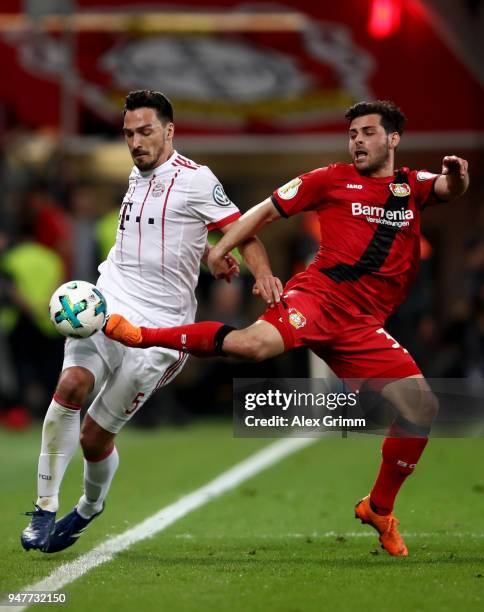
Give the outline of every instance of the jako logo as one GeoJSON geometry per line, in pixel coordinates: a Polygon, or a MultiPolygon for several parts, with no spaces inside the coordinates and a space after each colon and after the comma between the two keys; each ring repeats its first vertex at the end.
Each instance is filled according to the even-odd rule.
{"type": "Polygon", "coordinates": [[[364,187],[360,184],[354,184],[348,183],[346,186],[347,189],[356,189],[360,190],[364,187]]]}
{"type": "Polygon", "coordinates": [[[414,214],[412,210],[402,208],[398,210],[386,210],[382,207],[366,205],[362,205],[361,203],[353,202],[352,205],[352,212],[353,216],[364,215],[368,217],[374,217],[391,221],[402,221],[412,219],[414,218],[414,214]]]}

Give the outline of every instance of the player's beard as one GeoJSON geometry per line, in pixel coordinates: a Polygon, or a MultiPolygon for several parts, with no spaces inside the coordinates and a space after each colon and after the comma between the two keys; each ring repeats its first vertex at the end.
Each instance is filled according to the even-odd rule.
{"type": "Polygon", "coordinates": [[[383,168],[389,163],[390,155],[390,151],[388,143],[386,143],[376,152],[371,155],[372,159],[366,167],[362,168],[357,168],[358,172],[363,175],[369,175],[375,173],[379,171],[383,168]]]}
{"type": "Polygon", "coordinates": [[[145,161],[141,161],[133,157],[133,161],[135,165],[139,170],[143,172],[147,172],[152,170],[160,164],[160,160],[164,154],[165,148],[166,139],[163,137],[163,141],[160,146],[152,156],[146,156],[149,158],[145,161]]]}

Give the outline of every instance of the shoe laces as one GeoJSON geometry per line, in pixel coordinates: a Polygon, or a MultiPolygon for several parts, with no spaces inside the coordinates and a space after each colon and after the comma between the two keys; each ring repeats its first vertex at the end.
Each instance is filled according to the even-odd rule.
{"type": "Polygon", "coordinates": [[[24,512],[23,515],[30,516],[32,517],[31,525],[34,527],[37,526],[43,522],[43,520],[46,516],[46,511],[39,507],[38,505],[34,504],[34,505],[36,509],[33,511],[24,512]]]}
{"type": "Polygon", "coordinates": [[[399,524],[399,520],[392,516],[390,516],[388,521],[388,525],[386,529],[385,528],[385,533],[390,534],[392,534],[396,536],[399,536],[398,530],[397,528],[399,524]]]}

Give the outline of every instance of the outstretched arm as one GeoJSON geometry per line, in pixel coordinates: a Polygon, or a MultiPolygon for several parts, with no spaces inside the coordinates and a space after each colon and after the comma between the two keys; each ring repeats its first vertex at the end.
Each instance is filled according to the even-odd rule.
{"type": "Polygon", "coordinates": [[[281,217],[269,199],[251,209],[236,221],[222,228],[224,235],[220,241],[210,251],[208,255],[208,265],[215,277],[220,277],[223,273],[224,262],[231,249],[238,246],[247,266],[256,280],[253,291],[255,295],[260,295],[269,305],[279,301],[282,290],[282,285],[279,279],[273,276],[267,253],[262,243],[255,235],[263,226],[281,217]]]}
{"type": "Polygon", "coordinates": [[[208,256],[208,265],[215,277],[222,271],[222,262],[224,255],[231,251],[235,247],[240,245],[256,235],[262,227],[280,218],[280,214],[276,209],[271,200],[269,198],[250,209],[236,221],[227,226],[225,235],[210,252],[208,256]]]}
{"type": "Polygon", "coordinates": [[[452,155],[443,158],[441,175],[436,180],[434,186],[435,193],[440,200],[450,201],[464,194],[469,185],[468,162],[462,158],[452,155]]]}
{"type": "Polygon", "coordinates": [[[253,289],[253,294],[261,297],[269,305],[279,302],[283,289],[280,279],[273,275],[266,249],[261,241],[257,237],[253,237],[238,245],[245,262],[255,279],[255,283],[253,289]]]}

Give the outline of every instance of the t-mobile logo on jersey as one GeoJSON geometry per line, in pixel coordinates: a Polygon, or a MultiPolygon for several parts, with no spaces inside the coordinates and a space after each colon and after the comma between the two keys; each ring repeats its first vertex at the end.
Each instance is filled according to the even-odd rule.
{"type": "Polygon", "coordinates": [[[352,202],[352,216],[365,216],[367,221],[370,223],[375,223],[397,227],[408,227],[410,224],[410,220],[414,220],[414,212],[408,209],[402,208],[395,210],[388,210],[383,207],[378,206],[364,205],[358,202],[352,202]]]}

